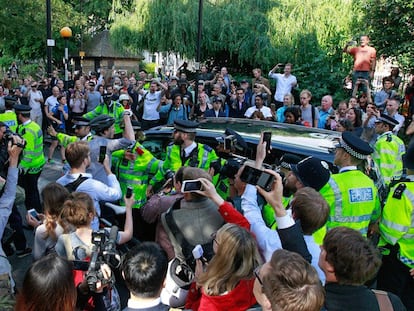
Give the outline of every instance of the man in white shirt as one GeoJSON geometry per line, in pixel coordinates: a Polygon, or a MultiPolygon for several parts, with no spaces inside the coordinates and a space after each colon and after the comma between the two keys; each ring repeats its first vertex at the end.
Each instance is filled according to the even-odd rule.
{"type": "Polygon", "coordinates": [[[30,112],[30,118],[35,122],[41,127],[42,127],[43,116],[42,113],[42,106],[44,101],[43,97],[42,92],[38,90],[38,83],[36,82],[32,82],[31,87],[31,88],[27,90],[27,95],[29,103],[29,105],[32,109],[30,112]]]}
{"type": "Polygon", "coordinates": [[[274,71],[283,65],[279,63],[270,71],[268,77],[276,80],[276,88],[274,96],[274,100],[279,107],[283,106],[283,99],[285,95],[291,93],[292,88],[296,87],[297,83],[296,77],[291,74],[292,64],[288,63],[284,66],[284,74],[278,73],[274,73],[274,71]]]}
{"type": "Polygon", "coordinates": [[[157,80],[152,80],[149,91],[142,90],[141,96],[144,96],[144,104],[142,120],[141,126],[142,130],[146,130],[152,127],[159,125],[160,117],[159,113],[157,109],[161,99],[163,91],[165,91],[169,88],[157,80]],[[163,90],[159,90],[160,86],[163,90]]]}
{"type": "Polygon", "coordinates": [[[262,94],[257,94],[255,97],[255,106],[251,107],[247,109],[244,115],[247,118],[266,120],[270,121],[273,117],[271,111],[272,110],[268,107],[264,106],[264,97],[268,95],[264,93],[260,93],[262,94]]]}
{"type": "Polygon", "coordinates": [[[405,120],[404,116],[400,115],[398,112],[399,107],[400,103],[399,98],[394,97],[386,100],[386,107],[384,113],[385,114],[395,119],[398,123],[392,130],[393,134],[397,135],[399,131],[402,127],[404,124],[405,120]]]}

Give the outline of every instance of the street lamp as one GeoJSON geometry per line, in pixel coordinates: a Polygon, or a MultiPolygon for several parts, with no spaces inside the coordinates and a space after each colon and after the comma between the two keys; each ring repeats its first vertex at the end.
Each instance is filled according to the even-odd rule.
{"type": "Polygon", "coordinates": [[[72,30],[68,27],[63,27],[60,31],[61,38],[62,37],[65,41],[65,56],[64,60],[65,74],[65,81],[64,79],[65,85],[65,90],[68,90],[68,40],[72,35],[72,30]]]}

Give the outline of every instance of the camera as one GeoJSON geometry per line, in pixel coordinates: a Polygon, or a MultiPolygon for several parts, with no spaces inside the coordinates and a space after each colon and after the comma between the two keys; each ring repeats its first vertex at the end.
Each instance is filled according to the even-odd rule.
{"type": "Polygon", "coordinates": [[[119,268],[121,263],[121,259],[119,254],[116,249],[116,240],[118,232],[118,226],[112,226],[109,235],[106,230],[93,231],[92,236],[92,245],[93,243],[91,258],[90,262],[89,267],[85,276],[88,286],[91,291],[96,291],[96,284],[100,281],[104,285],[111,283],[115,280],[112,277],[110,280],[106,279],[100,269],[101,265],[105,263],[109,265],[113,269],[119,268]]]}
{"type": "Polygon", "coordinates": [[[246,165],[243,170],[240,176],[240,178],[242,181],[252,185],[257,185],[262,188],[267,192],[271,191],[271,188],[274,181],[274,176],[263,171],[250,166],[246,165]]]}
{"type": "Polygon", "coordinates": [[[164,179],[166,180],[173,179],[175,175],[174,171],[170,170],[167,170],[165,174],[164,175],[164,179]]]}
{"type": "Polygon", "coordinates": [[[14,144],[13,137],[14,136],[16,136],[20,138],[24,142],[20,143],[17,143],[16,145],[21,148],[25,148],[26,144],[26,140],[21,136],[18,134],[11,132],[13,131],[7,130],[6,131],[3,136],[7,143],[10,141],[14,144]]]}

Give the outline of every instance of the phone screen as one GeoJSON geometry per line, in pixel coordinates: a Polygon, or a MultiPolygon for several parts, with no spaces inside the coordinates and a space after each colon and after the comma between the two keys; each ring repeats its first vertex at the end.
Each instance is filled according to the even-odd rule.
{"type": "Polygon", "coordinates": [[[271,139],[272,133],[270,132],[264,132],[263,135],[263,142],[266,142],[266,151],[269,151],[270,149],[271,143],[271,139]]]}
{"type": "Polygon", "coordinates": [[[127,187],[126,196],[126,198],[130,198],[132,195],[132,188],[131,187],[127,187]]]}
{"type": "Polygon", "coordinates": [[[104,159],[105,159],[106,151],[107,147],[105,146],[100,146],[99,157],[98,161],[100,162],[98,163],[103,163],[104,159]]]}
{"type": "Polygon", "coordinates": [[[201,186],[202,186],[200,181],[196,180],[186,180],[188,181],[183,181],[182,192],[190,192],[198,190],[201,190],[201,186]]]}

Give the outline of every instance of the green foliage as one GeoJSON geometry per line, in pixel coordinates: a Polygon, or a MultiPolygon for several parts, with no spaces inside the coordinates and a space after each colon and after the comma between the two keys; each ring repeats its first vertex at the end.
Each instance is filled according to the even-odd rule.
{"type": "MultiPolygon", "coordinates": [[[[228,66],[234,73],[237,68],[241,68],[240,74],[249,73],[252,67],[260,66],[265,72],[279,62],[292,62],[301,87],[313,88],[315,95],[337,92],[342,89],[342,80],[350,69],[352,62],[350,58],[342,58],[342,48],[352,36],[353,26],[360,16],[352,5],[352,1],[342,0],[212,0],[203,2],[203,39],[201,43],[202,60],[206,61],[212,59],[214,63],[228,66]]],[[[110,32],[115,44],[129,51],[136,52],[145,49],[152,51],[173,51],[190,58],[195,57],[198,14],[198,1],[175,0],[163,1],[155,1],[135,0],[130,10],[124,10],[118,5],[113,14],[114,22],[110,32]]]]}
{"type": "MultiPolygon", "coordinates": [[[[5,10],[0,10],[0,29],[1,35],[0,47],[3,53],[7,55],[12,56],[16,59],[37,59],[45,57],[46,45],[46,18],[45,14],[38,14],[46,11],[46,2],[41,0],[26,1],[24,0],[15,0],[12,5],[4,5],[5,10]]],[[[63,43],[60,37],[59,30],[66,25],[70,25],[75,35],[76,33],[76,27],[80,24],[81,20],[78,14],[72,10],[72,7],[61,0],[52,0],[52,36],[56,41],[57,49],[58,53],[63,52],[63,43]]]]}
{"type": "Polygon", "coordinates": [[[414,46],[412,42],[414,33],[414,2],[405,0],[367,0],[365,7],[366,17],[362,26],[364,29],[368,29],[373,44],[376,48],[379,55],[383,54],[387,56],[395,57],[401,66],[406,69],[410,69],[414,67],[414,46]]]}

